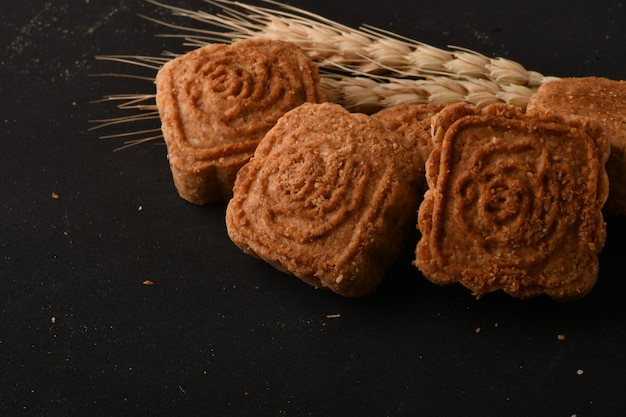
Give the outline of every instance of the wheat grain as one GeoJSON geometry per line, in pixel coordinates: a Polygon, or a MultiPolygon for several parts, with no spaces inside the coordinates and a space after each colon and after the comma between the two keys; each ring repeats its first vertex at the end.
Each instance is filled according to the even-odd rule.
{"type": "Polygon", "coordinates": [[[268,8],[227,0],[204,0],[222,12],[214,13],[182,9],[153,0],[146,0],[159,7],[169,9],[173,15],[193,20],[209,27],[218,27],[221,31],[172,25],[166,22],[157,22],[176,29],[178,36],[184,38],[188,46],[198,47],[210,42],[229,42],[253,37],[283,40],[294,43],[307,51],[329,80],[324,84],[340,90],[328,92],[331,97],[352,110],[360,110],[364,85],[376,88],[377,93],[366,97],[370,107],[374,96],[378,97],[378,106],[386,106],[390,103],[409,102],[444,102],[457,99],[477,104],[504,102],[524,107],[530,94],[548,78],[537,72],[527,70],[519,63],[502,57],[490,58],[468,49],[453,47],[447,50],[422,43],[392,32],[366,25],[355,29],[307,11],[272,0],[266,0],[268,8]],[[337,72],[341,74],[341,83],[334,79],[337,72]],[[414,86],[409,86],[408,80],[415,80],[414,86]],[[376,85],[359,77],[370,78],[376,85]],[[411,98],[412,92],[417,92],[415,97],[411,98]],[[395,93],[399,97],[389,97],[395,93]]]}
{"type": "Polygon", "coordinates": [[[402,77],[409,75],[416,77],[432,75],[444,75],[454,77],[471,77],[491,79],[499,83],[524,85],[535,87],[544,80],[541,74],[526,70],[521,64],[500,57],[490,58],[468,49],[451,47],[450,51],[434,47],[385,30],[365,25],[357,29],[351,28],[307,11],[272,0],[264,0],[277,8],[255,6],[230,0],[204,0],[223,12],[213,14],[202,11],[191,11],[178,8],[152,0],[146,0],[151,3],[171,10],[174,15],[181,16],[209,25],[225,29],[220,32],[177,26],[178,31],[186,31],[185,38],[196,47],[207,43],[207,33],[212,35],[209,40],[227,42],[253,37],[276,39],[292,42],[304,49],[323,67],[333,67],[335,63],[362,73],[392,73],[402,77]]]}
{"type": "MultiPolygon", "coordinates": [[[[320,69],[323,87],[331,101],[338,103],[353,111],[370,112],[397,104],[416,103],[448,103],[464,101],[481,106],[496,102],[508,103],[524,108],[530,96],[538,86],[555,77],[545,77],[540,73],[526,70],[520,63],[500,57],[491,58],[470,50],[458,47],[440,48],[417,41],[386,30],[367,25],[352,28],[308,11],[271,0],[265,0],[266,7],[252,5],[229,0],[203,0],[218,12],[189,10],[153,0],[144,1],[169,11],[172,16],[189,20],[189,24],[177,24],[144,16],[143,17],[174,31],[163,36],[183,39],[182,46],[196,48],[211,43],[228,43],[248,38],[267,38],[295,43],[308,53],[320,69]]],[[[167,53],[158,57],[123,55],[98,56],[98,59],[118,62],[153,71],[149,77],[142,77],[125,74],[110,74],[153,80],[158,68],[178,54],[167,53]]],[[[150,118],[155,116],[154,94],[138,95],[110,95],[104,100],[121,102],[119,108],[127,110],[150,111],[150,118]]],[[[103,122],[96,128],[137,120],[134,115],[103,122]]],[[[131,143],[144,141],[140,139],[131,143]]]]}

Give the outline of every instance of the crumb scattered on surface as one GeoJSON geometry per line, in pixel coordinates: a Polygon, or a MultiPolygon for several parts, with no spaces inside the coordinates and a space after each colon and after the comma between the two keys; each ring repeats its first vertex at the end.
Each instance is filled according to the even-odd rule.
{"type": "Polygon", "coordinates": [[[154,282],[150,280],[145,280],[144,282],[143,280],[143,285],[151,286],[154,285],[154,282]]]}
{"type": "Polygon", "coordinates": [[[56,192],[52,192],[51,194],[51,198],[54,199],[59,199],[59,195],[56,192]]]}
{"type": "Polygon", "coordinates": [[[559,334],[558,336],[557,334],[557,339],[560,341],[562,341],[566,339],[566,336],[563,334],[559,334]]]}
{"type": "Polygon", "coordinates": [[[339,318],[342,316],[339,314],[329,314],[325,316],[327,317],[326,318],[330,319],[339,318]]]}
{"type": "Polygon", "coordinates": [[[580,376],[581,375],[583,375],[584,371],[582,369],[578,369],[576,373],[580,376]]]}

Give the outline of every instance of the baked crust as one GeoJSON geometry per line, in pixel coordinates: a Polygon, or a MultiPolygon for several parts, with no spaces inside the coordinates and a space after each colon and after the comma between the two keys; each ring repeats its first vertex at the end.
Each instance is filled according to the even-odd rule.
{"type": "Polygon", "coordinates": [[[382,122],[387,129],[402,134],[414,143],[417,151],[425,162],[434,146],[432,141],[431,124],[431,118],[444,108],[445,104],[401,104],[381,110],[371,116],[382,122]]]}
{"type": "Polygon", "coordinates": [[[584,77],[580,78],[565,78],[545,83],[531,96],[527,109],[527,114],[539,114],[547,112],[555,112],[559,114],[584,116],[595,118],[605,126],[610,136],[611,152],[606,168],[609,177],[610,187],[609,197],[603,211],[610,215],[626,215],[626,82],[597,77],[584,77]]]}
{"type": "Polygon", "coordinates": [[[416,248],[416,265],[427,279],[439,284],[461,283],[478,296],[501,289],[512,296],[523,298],[545,294],[557,300],[575,299],[586,295],[596,282],[598,271],[598,256],[604,244],[606,229],[601,210],[608,194],[608,180],[604,167],[609,151],[608,137],[602,125],[593,119],[580,117],[526,116],[511,106],[492,105],[482,109],[463,104],[449,106],[435,117],[435,148],[426,164],[426,176],[429,188],[419,209],[418,224],[422,236],[416,248]]]}
{"type": "Polygon", "coordinates": [[[383,278],[386,270],[400,253],[406,231],[414,227],[423,184],[423,162],[405,137],[389,131],[379,122],[364,114],[351,114],[335,103],[313,104],[306,103],[283,116],[261,141],[252,160],[239,171],[234,187],[234,195],[227,207],[226,222],[229,236],[244,252],[258,257],[316,287],[325,287],[343,296],[361,297],[373,292],[383,278]]]}
{"type": "Polygon", "coordinates": [[[232,187],[237,172],[251,157],[259,141],[284,113],[305,102],[325,102],[325,96],[319,85],[319,75],[314,63],[296,46],[282,41],[260,40],[244,40],[227,45],[223,44],[208,45],[190,52],[165,64],[158,73],[156,79],[157,94],[156,100],[174,182],[181,197],[195,204],[203,204],[227,201],[232,195],[232,187]]]}

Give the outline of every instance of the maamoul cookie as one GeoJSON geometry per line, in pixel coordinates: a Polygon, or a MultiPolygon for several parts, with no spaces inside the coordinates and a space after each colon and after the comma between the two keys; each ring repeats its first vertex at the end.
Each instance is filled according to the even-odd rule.
{"type": "Polygon", "coordinates": [[[317,68],[305,54],[295,45],[280,41],[262,40],[243,40],[229,45],[213,44],[190,52],[165,64],[158,73],[156,79],[157,94],[156,100],[174,182],[181,197],[195,204],[203,204],[226,201],[230,198],[236,173],[251,157],[259,141],[284,113],[305,102],[325,102],[325,96],[320,88],[317,68]]]}
{"type": "Polygon", "coordinates": [[[584,77],[582,78],[565,78],[545,83],[531,96],[527,109],[527,114],[541,113],[552,111],[559,114],[585,116],[595,118],[605,126],[610,136],[611,152],[606,168],[609,177],[610,189],[609,196],[603,211],[611,215],[626,215],[626,82],[596,77],[584,77]]]}
{"type": "Polygon", "coordinates": [[[426,164],[426,176],[429,188],[419,209],[418,224],[422,237],[417,246],[415,264],[430,281],[440,284],[461,283],[477,296],[497,290],[522,298],[544,294],[559,300],[580,298],[589,292],[596,282],[599,267],[598,255],[604,244],[606,231],[601,209],[608,195],[608,180],[604,167],[609,151],[609,139],[602,125],[593,119],[580,117],[526,116],[514,108],[506,105],[491,105],[482,110],[465,104],[457,104],[444,109],[434,118],[435,148],[426,164]]]}
{"type": "Polygon", "coordinates": [[[316,287],[326,287],[343,296],[360,297],[373,292],[383,278],[386,270],[399,254],[404,242],[405,232],[414,226],[423,183],[423,162],[407,138],[388,130],[379,122],[364,114],[351,114],[336,103],[312,104],[306,103],[283,116],[261,141],[252,159],[239,171],[234,187],[234,195],[227,207],[226,223],[229,236],[244,252],[258,257],[316,287]]]}
{"type": "Polygon", "coordinates": [[[431,122],[432,117],[444,108],[445,104],[403,104],[390,107],[379,111],[371,116],[383,123],[388,129],[401,134],[413,141],[420,156],[426,161],[434,146],[432,141],[431,122]]]}

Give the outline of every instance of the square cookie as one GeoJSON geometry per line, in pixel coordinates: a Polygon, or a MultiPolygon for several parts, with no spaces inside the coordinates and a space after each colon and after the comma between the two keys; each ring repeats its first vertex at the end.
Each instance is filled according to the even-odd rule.
{"type": "Polygon", "coordinates": [[[289,273],[314,286],[328,288],[338,294],[349,297],[362,297],[374,291],[406,242],[407,231],[414,230],[417,207],[422,198],[423,176],[423,163],[409,139],[388,130],[379,122],[364,114],[351,114],[336,103],[312,104],[306,103],[283,116],[261,141],[252,159],[238,173],[226,214],[226,223],[230,239],[246,253],[261,258],[282,271],[289,273]]]}
{"type": "Polygon", "coordinates": [[[601,209],[608,195],[608,181],[604,166],[609,154],[609,140],[602,125],[595,120],[581,117],[527,116],[510,106],[492,105],[482,109],[463,104],[449,106],[434,118],[435,148],[426,164],[426,176],[429,188],[419,209],[418,224],[422,236],[417,246],[415,264],[430,281],[440,284],[461,283],[477,296],[500,289],[513,296],[523,298],[544,294],[562,300],[579,298],[588,293],[596,282],[598,271],[598,255],[604,244],[606,231],[601,209]]]}
{"type": "Polygon", "coordinates": [[[174,182],[179,195],[186,200],[199,205],[227,201],[232,195],[232,188],[237,172],[251,157],[259,141],[283,114],[305,102],[325,102],[325,96],[319,85],[319,75],[316,67],[305,53],[296,46],[282,41],[260,40],[245,40],[228,44],[212,44],[192,51],[165,64],[156,75],[156,100],[174,182]]]}

